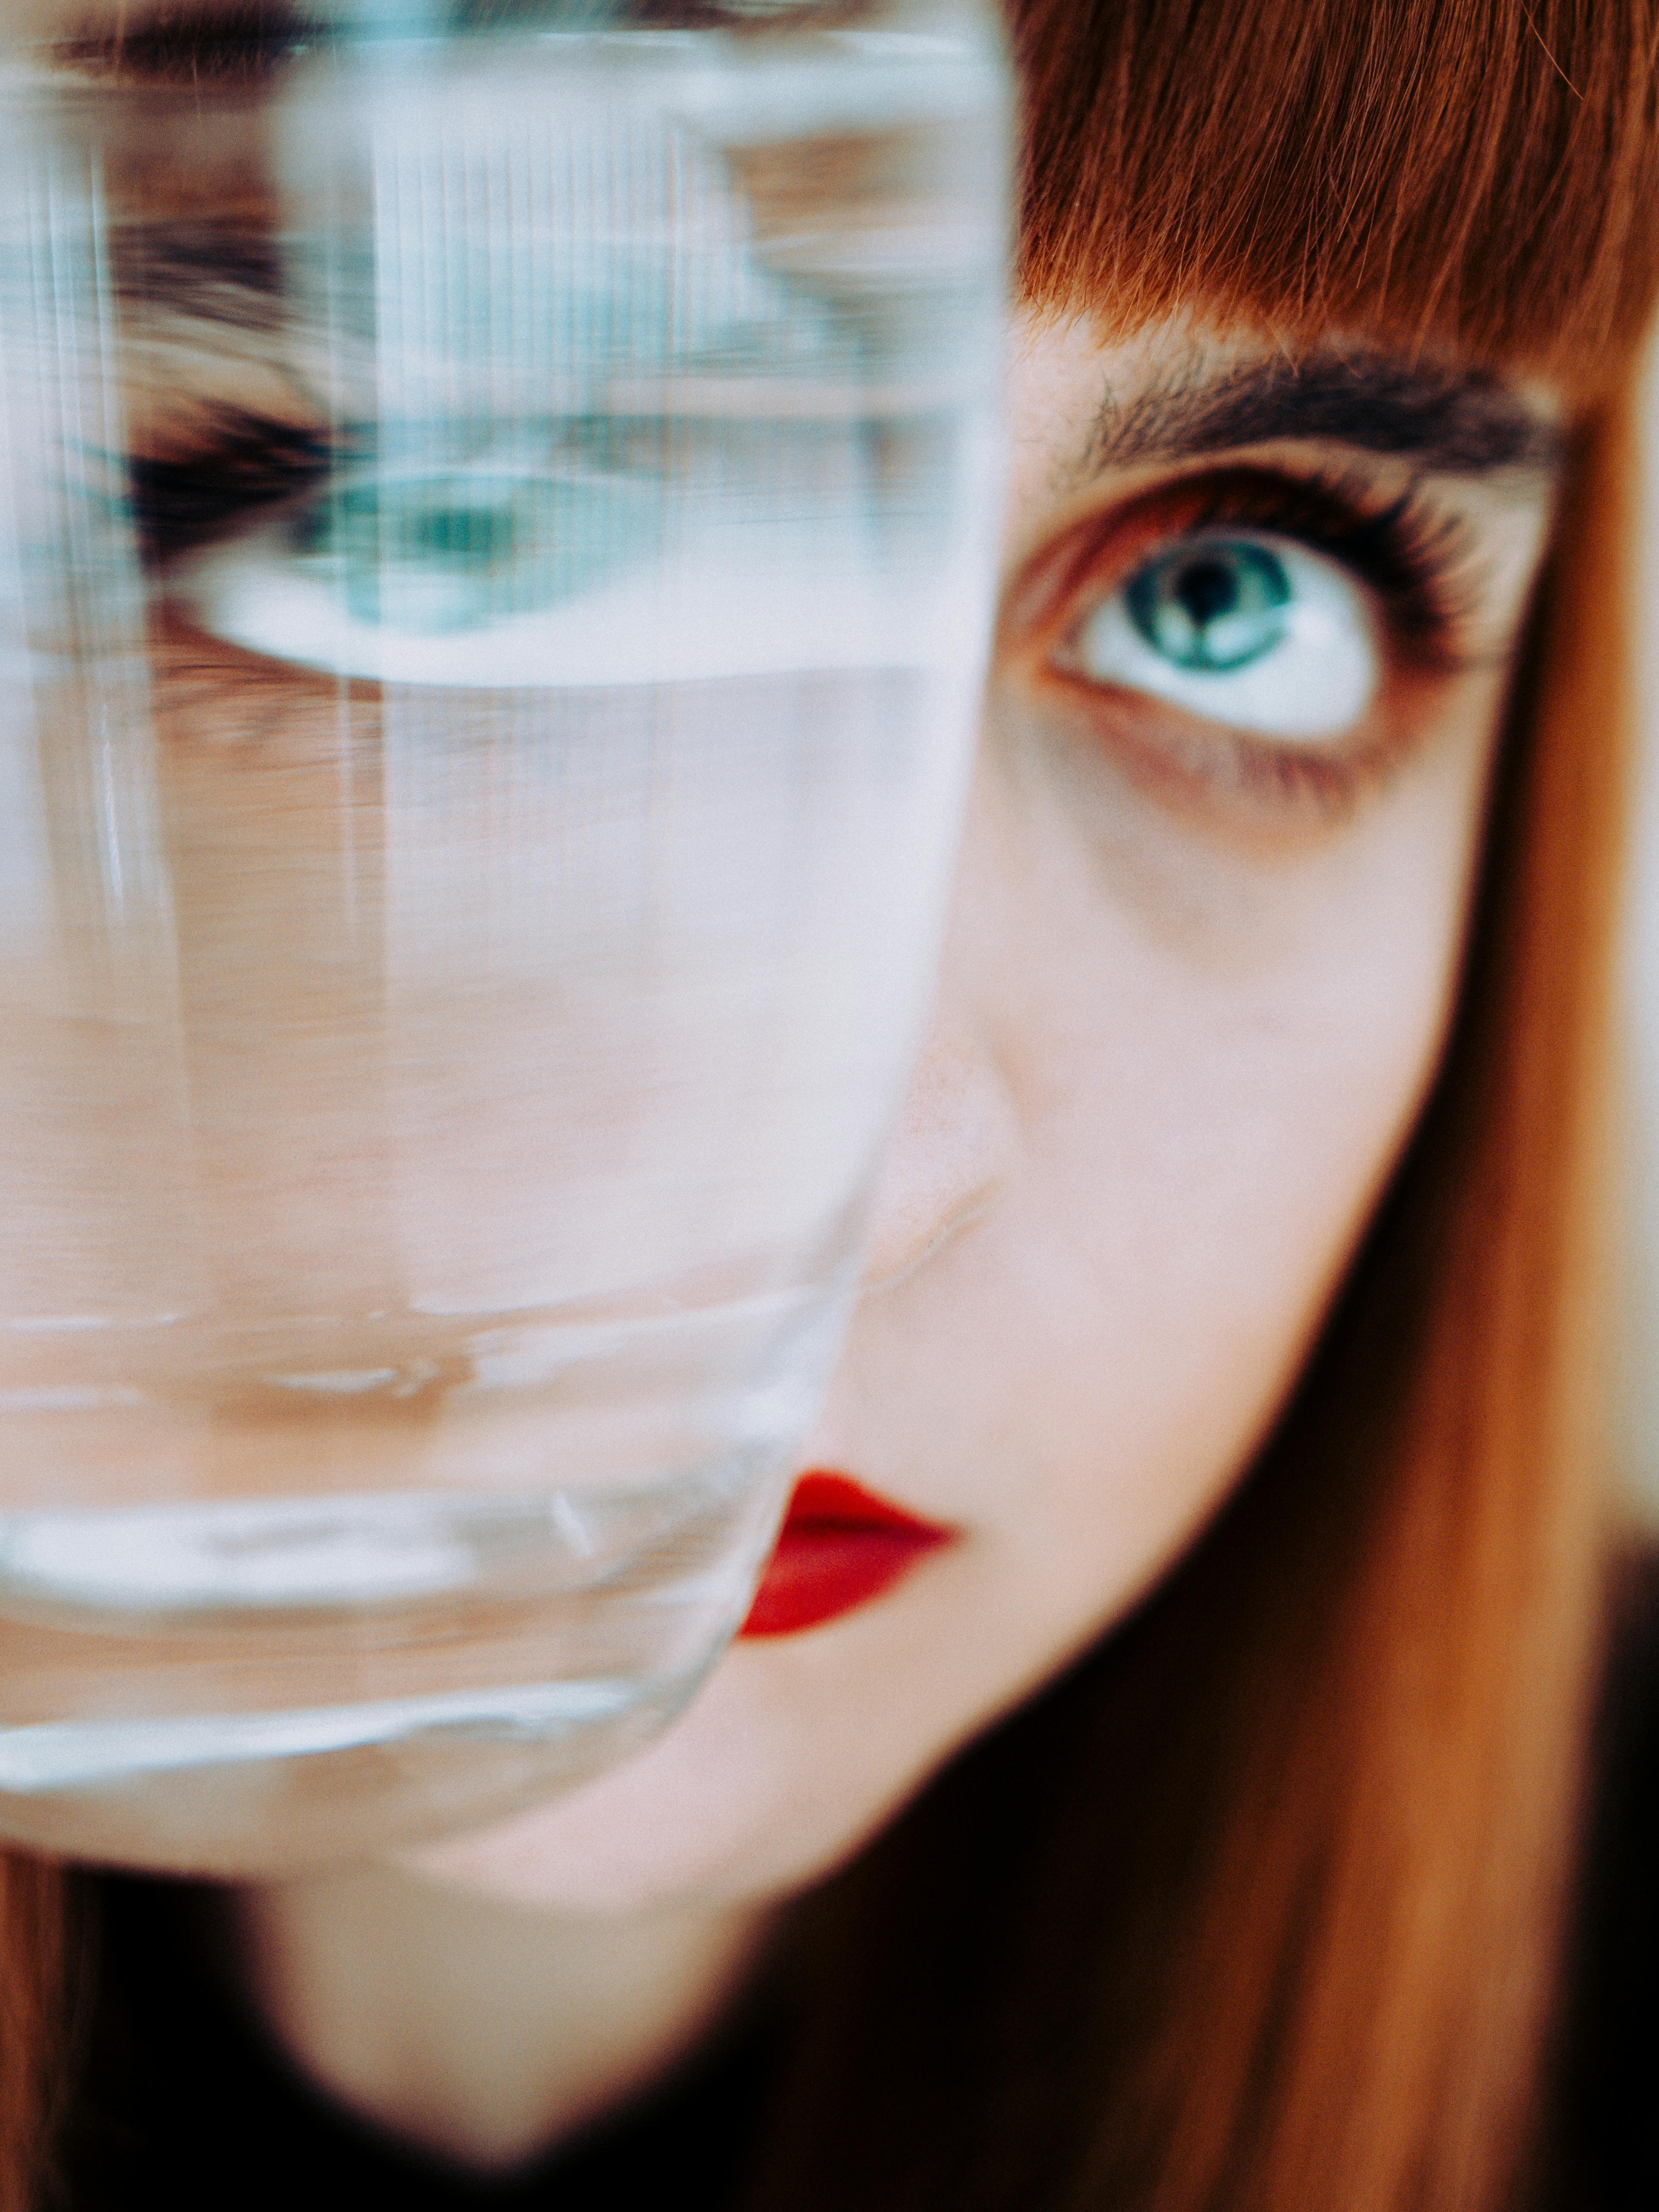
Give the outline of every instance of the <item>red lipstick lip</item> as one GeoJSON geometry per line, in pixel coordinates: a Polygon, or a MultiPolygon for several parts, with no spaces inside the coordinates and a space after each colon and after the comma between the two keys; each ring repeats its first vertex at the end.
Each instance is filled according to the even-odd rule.
{"type": "Polygon", "coordinates": [[[787,1519],[739,1635],[750,1638],[796,1633],[832,1620],[880,1595],[929,1552],[954,1540],[954,1529],[919,1520],[842,1474],[815,1470],[802,1476],[794,1488],[787,1519]]]}

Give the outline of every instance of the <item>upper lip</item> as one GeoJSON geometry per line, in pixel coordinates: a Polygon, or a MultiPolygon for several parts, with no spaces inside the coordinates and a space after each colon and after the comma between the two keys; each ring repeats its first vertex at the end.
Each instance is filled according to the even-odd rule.
{"type": "Polygon", "coordinates": [[[785,1528],[792,1535],[815,1531],[880,1531],[933,1544],[946,1540],[957,1533],[949,1526],[922,1519],[872,1492],[849,1476],[830,1470],[815,1469],[804,1474],[795,1484],[785,1528]]]}

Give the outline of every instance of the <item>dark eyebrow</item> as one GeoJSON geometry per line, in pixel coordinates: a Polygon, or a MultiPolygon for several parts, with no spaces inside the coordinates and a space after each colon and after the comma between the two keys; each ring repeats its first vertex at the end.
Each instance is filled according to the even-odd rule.
{"type": "Polygon", "coordinates": [[[217,81],[259,82],[269,79],[305,49],[322,28],[309,10],[288,0],[185,0],[185,4],[163,4],[108,27],[87,24],[56,42],[59,59],[81,70],[155,85],[187,85],[217,81]]]}
{"type": "Polygon", "coordinates": [[[1109,396],[1097,419],[1079,473],[1079,479],[1151,459],[1173,459],[1281,441],[1318,442],[1413,461],[1423,472],[1476,477],[1511,470],[1549,477],[1560,466],[1565,434],[1491,373],[1409,363],[1389,355],[1327,354],[1241,364],[1213,380],[1194,385],[1159,384],[1121,404],[1109,396]]]}
{"type": "MultiPolygon", "coordinates": [[[[81,70],[156,86],[189,86],[228,79],[257,83],[273,77],[292,60],[337,36],[423,31],[433,20],[426,0],[408,0],[403,11],[380,0],[369,9],[342,0],[157,0],[150,6],[120,7],[112,21],[84,20],[53,41],[58,60],[81,70]]],[[[446,0],[434,21],[448,33],[540,27],[553,17],[545,0],[446,0]]],[[[578,27],[603,15],[602,0],[565,0],[559,19],[578,27]]],[[[664,12],[663,0],[632,0],[623,12],[630,24],[664,12]]],[[[686,20],[690,0],[679,0],[672,11],[677,22],[686,20]]]]}

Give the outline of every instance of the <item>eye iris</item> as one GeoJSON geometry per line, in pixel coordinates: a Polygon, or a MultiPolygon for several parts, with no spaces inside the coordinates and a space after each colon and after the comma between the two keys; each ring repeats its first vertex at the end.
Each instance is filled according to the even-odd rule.
{"type": "Polygon", "coordinates": [[[302,561],[333,584],[357,622],[431,634],[464,631],[544,607],[601,583],[639,551],[642,519],[638,501],[628,501],[617,485],[547,476],[495,476],[459,472],[424,476],[387,475],[345,486],[298,519],[294,548],[302,561]]]}
{"type": "Polygon", "coordinates": [[[1129,580],[1124,598],[1131,619],[1145,641],[1174,665],[1197,672],[1220,672],[1239,668],[1261,657],[1281,641],[1288,628],[1291,587],[1284,566],[1266,547],[1238,543],[1182,550],[1148,563],[1129,580]]]}

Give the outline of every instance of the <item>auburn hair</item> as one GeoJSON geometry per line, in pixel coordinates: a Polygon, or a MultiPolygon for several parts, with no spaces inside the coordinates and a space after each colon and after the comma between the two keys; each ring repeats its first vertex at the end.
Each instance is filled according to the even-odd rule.
{"type": "MultiPolygon", "coordinates": [[[[1178,1570],[1086,1662],[953,1764],[858,1862],[799,1908],[792,1942],[798,2019],[751,2197],[754,2212],[1489,2212],[1524,2186],[1575,1846],[1609,1525],[1601,1480],[1597,1233],[1610,962],[1632,707],[1626,690],[1632,376],[1659,252],[1658,0],[1012,0],[1012,27],[1027,107],[1021,282],[1034,307],[1092,314],[1106,331],[1188,314],[1294,349],[1312,332],[1552,380],[1577,434],[1563,506],[1514,683],[1457,1012],[1440,1076],[1295,1395],[1249,1478],[1178,1570]]],[[[85,1878],[15,1855],[0,1869],[0,2212],[24,2212],[50,2194],[53,2131],[69,2098],[85,1878]]]]}

